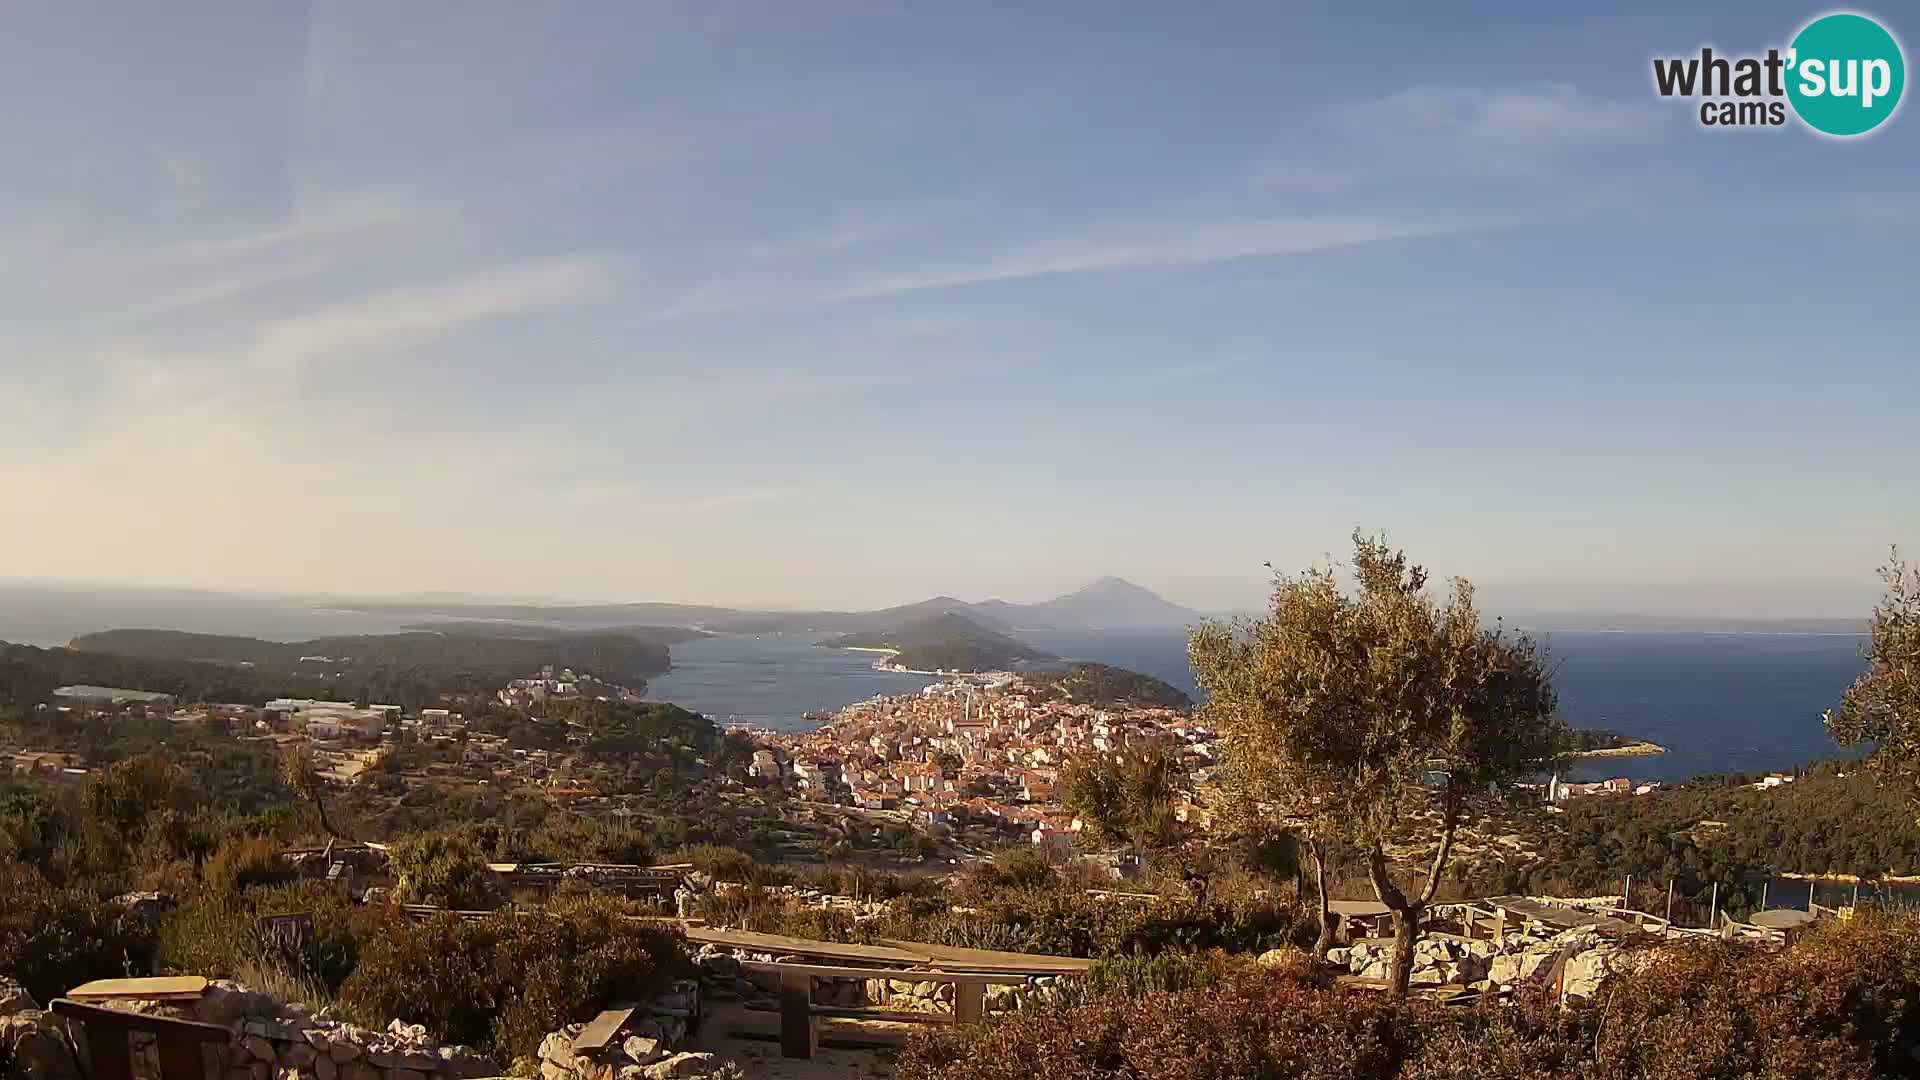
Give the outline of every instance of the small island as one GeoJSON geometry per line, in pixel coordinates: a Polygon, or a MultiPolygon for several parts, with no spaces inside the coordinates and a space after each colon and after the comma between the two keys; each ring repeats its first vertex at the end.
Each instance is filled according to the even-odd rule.
{"type": "Polygon", "coordinates": [[[1627,736],[1605,729],[1580,729],[1572,731],[1565,756],[1576,759],[1595,758],[1658,756],[1667,753],[1666,748],[1650,741],[1627,736]]]}
{"type": "Polygon", "coordinates": [[[930,674],[997,671],[1056,658],[1021,641],[958,614],[949,612],[914,621],[891,629],[850,634],[821,643],[829,647],[884,652],[888,656],[875,666],[890,670],[930,674]]]}

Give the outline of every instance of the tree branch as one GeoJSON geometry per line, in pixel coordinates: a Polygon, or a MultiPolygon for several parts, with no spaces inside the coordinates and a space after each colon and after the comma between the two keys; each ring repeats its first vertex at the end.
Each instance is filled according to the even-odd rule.
{"type": "Polygon", "coordinates": [[[1368,850],[1368,864],[1370,880],[1378,900],[1393,910],[1403,912],[1410,906],[1405,894],[1393,883],[1388,873],[1385,854],[1379,841],[1371,841],[1368,850]]]}
{"type": "Polygon", "coordinates": [[[1419,902],[1423,907],[1431,902],[1436,894],[1458,827],[1462,801],[1457,789],[1450,779],[1444,801],[1442,833],[1439,846],[1431,863],[1419,902]]]}

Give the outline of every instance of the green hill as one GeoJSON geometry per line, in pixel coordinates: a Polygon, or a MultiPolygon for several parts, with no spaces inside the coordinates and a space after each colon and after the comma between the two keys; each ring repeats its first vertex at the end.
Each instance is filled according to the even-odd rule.
{"type": "MultiPolygon", "coordinates": [[[[295,642],[150,629],[116,629],[77,637],[67,650],[48,650],[42,660],[66,653],[61,670],[110,672],[114,665],[134,661],[166,667],[167,685],[136,688],[171,689],[175,685],[216,686],[224,692],[242,691],[237,700],[258,700],[273,696],[358,697],[412,706],[435,703],[442,694],[488,697],[507,680],[534,674],[547,665],[589,673],[607,682],[636,689],[671,666],[667,644],[633,631],[577,631],[534,637],[504,637],[497,633],[416,632],[328,637],[295,642]],[[223,670],[227,677],[208,677],[223,670]]],[[[127,664],[129,676],[140,669],[127,664]]]]}
{"type": "Polygon", "coordinates": [[[959,614],[949,612],[907,622],[895,628],[849,634],[822,643],[831,647],[894,650],[893,662],[908,669],[927,671],[940,670],[970,672],[1007,669],[1026,662],[1055,659],[1046,653],[959,614]]]}
{"type": "Polygon", "coordinates": [[[1096,662],[1076,662],[1064,670],[1030,672],[1023,676],[1027,683],[1059,693],[1074,702],[1099,706],[1118,706],[1127,705],[1187,709],[1193,704],[1190,697],[1175,687],[1153,676],[1096,662]]]}

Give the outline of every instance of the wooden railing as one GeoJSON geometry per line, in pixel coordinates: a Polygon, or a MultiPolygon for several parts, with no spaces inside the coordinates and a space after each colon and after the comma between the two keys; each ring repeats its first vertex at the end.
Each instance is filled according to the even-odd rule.
{"type": "Polygon", "coordinates": [[[203,1080],[207,1075],[203,1045],[229,1043],[233,1033],[224,1026],[133,1013],[87,1005],[62,997],[51,1002],[53,1013],[83,1026],[92,1080],[133,1080],[130,1036],[135,1032],[148,1032],[155,1037],[160,1067],[160,1080],[203,1080]]]}

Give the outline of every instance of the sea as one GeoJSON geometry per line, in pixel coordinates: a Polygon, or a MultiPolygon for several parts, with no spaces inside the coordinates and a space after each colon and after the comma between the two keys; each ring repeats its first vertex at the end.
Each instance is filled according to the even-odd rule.
{"type": "MultiPolygon", "coordinates": [[[[1561,712],[1574,727],[1603,728],[1663,745],[1669,752],[1653,757],[1599,759],[1582,766],[1570,779],[1677,780],[1708,772],[1785,770],[1842,753],[1825,735],[1820,718],[1861,670],[1864,635],[1552,629],[1533,631],[1548,647],[1561,712]]],[[[649,683],[648,698],[677,703],[723,722],[802,731],[815,723],[807,717],[878,695],[915,692],[933,679],[874,670],[874,654],[823,648],[798,635],[715,636],[671,646],[673,670],[649,683]]],[[[63,644],[80,634],[117,627],[140,626],[296,640],[327,635],[392,632],[420,616],[354,612],[323,598],[0,582],[0,640],[45,646],[63,644]]],[[[1063,657],[1097,661],[1152,674],[1197,697],[1181,630],[1028,630],[1019,633],[1039,648],[1063,657]]]]}

